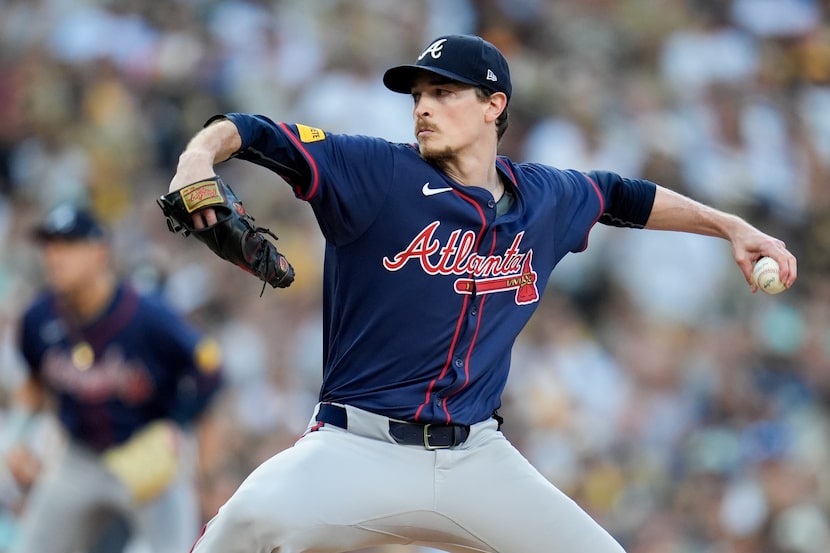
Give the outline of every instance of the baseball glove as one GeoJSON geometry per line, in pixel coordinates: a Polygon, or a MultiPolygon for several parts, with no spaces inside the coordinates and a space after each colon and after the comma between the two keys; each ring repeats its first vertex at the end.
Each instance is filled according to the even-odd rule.
{"type": "Polygon", "coordinates": [[[174,423],[162,420],[149,425],[122,444],[106,450],[102,455],[103,463],[127,488],[135,500],[140,504],[151,500],[163,492],[175,478],[179,469],[178,433],[174,423]]]}
{"type": "Polygon", "coordinates": [[[278,239],[269,229],[254,226],[254,218],[246,212],[241,202],[227,184],[218,175],[191,184],[181,189],[162,196],[156,201],[166,217],[169,231],[187,236],[191,234],[210,248],[216,255],[236,265],[273,287],[286,288],[294,281],[294,269],[265,235],[278,239]],[[215,224],[198,230],[193,224],[193,214],[208,207],[214,209],[218,220],[215,224]]]}

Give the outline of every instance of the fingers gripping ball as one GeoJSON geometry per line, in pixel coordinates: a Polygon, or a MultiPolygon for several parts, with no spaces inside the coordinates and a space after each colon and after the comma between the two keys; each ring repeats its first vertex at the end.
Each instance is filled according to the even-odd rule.
{"type": "Polygon", "coordinates": [[[265,235],[278,239],[270,230],[254,225],[254,218],[245,211],[242,203],[228,186],[217,175],[209,179],[198,181],[183,188],[160,197],[157,202],[166,217],[169,231],[187,236],[191,234],[210,248],[215,254],[247,271],[273,287],[287,288],[294,280],[294,270],[288,261],[265,235]],[[194,228],[193,214],[208,208],[213,209],[217,219],[216,223],[204,228],[194,228]]]}
{"type": "Polygon", "coordinates": [[[752,277],[758,288],[768,294],[777,294],[787,290],[780,278],[780,269],[778,264],[772,257],[762,257],[754,264],[752,277]]]}

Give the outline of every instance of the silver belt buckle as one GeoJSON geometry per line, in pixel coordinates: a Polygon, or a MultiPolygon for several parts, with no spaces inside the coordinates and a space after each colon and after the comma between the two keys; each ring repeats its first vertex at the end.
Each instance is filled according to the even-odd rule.
{"type": "Polygon", "coordinates": [[[430,423],[425,424],[423,429],[424,437],[424,447],[428,450],[433,450],[450,448],[452,444],[448,445],[443,445],[433,446],[429,441],[430,436],[429,431],[430,423]]]}

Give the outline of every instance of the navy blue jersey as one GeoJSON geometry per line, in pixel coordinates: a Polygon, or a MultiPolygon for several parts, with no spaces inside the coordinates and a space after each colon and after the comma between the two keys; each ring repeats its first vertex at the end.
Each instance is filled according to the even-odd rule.
{"type": "Polygon", "coordinates": [[[340,402],[399,419],[425,422],[470,424],[489,418],[498,407],[507,378],[513,342],[537,307],[554,266],[568,253],[584,250],[591,227],[599,221],[619,226],[642,226],[649,215],[655,192],[652,182],[627,180],[611,173],[586,174],[497,157],[497,169],[516,202],[508,212],[497,217],[496,201],[485,188],[460,185],[420,156],[416,146],[361,136],[331,134],[306,126],[272,122],[264,116],[228,114],[239,130],[243,146],[234,156],[274,170],[293,186],[296,195],[310,204],[326,240],[324,271],[324,367],[320,400],[340,402]]]}
{"type": "Polygon", "coordinates": [[[96,320],[82,324],[62,309],[61,303],[55,295],[47,291],[38,296],[27,309],[21,320],[20,339],[21,350],[33,376],[56,397],[58,417],[72,438],[100,451],[128,439],[137,429],[158,418],[171,418],[184,424],[196,417],[220,384],[219,352],[215,342],[202,336],[196,329],[157,298],[139,294],[128,285],[120,285],[107,309],[96,320]]]}

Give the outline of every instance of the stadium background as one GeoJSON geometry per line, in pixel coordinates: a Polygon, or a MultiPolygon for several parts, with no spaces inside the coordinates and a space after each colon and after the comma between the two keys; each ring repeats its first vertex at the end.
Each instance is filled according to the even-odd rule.
{"type": "MultiPolygon", "coordinates": [[[[797,287],[780,296],[750,295],[724,241],[676,234],[595,228],[588,251],[563,262],[534,321],[519,341],[505,399],[506,433],[541,471],[588,510],[633,553],[824,553],[830,550],[830,286],[830,211],[830,2],[821,0],[421,0],[408,2],[324,0],[212,0],[126,1],[5,0],[0,2],[0,404],[4,407],[23,370],[12,341],[15,319],[42,279],[25,229],[48,207],[65,199],[90,204],[114,226],[118,266],[144,289],[161,292],[224,343],[230,384],[221,399],[201,486],[204,517],[208,518],[249,471],[272,453],[290,445],[306,423],[320,378],[320,239],[310,212],[271,172],[234,161],[219,168],[260,222],[275,229],[299,276],[291,289],[260,293],[257,281],[168,231],[153,198],[166,190],[184,141],[214,112],[251,111],[336,132],[371,134],[411,142],[410,98],[386,92],[379,79],[386,66],[411,60],[434,35],[473,31],[496,43],[510,59],[514,85],[510,126],[500,153],[575,169],[607,169],[647,178],[743,217],[784,240],[801,261],[797,287]]],[[[0,551],[14,536],[16,514],[24,499],[5,476],[0,481],[0,551]]],[[[46,430],[38,444],[47,461],[53,438],[46,430]]]]}

